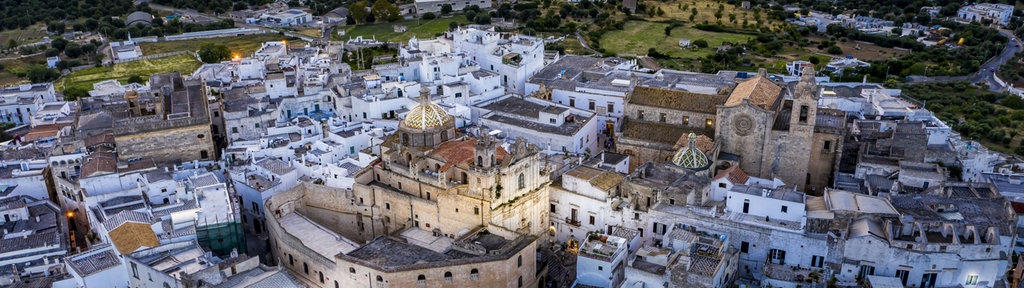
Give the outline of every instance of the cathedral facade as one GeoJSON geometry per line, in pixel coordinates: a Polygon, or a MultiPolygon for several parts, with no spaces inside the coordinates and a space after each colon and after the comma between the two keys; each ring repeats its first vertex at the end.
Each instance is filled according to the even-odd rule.
{"type": "Polygon", "coordinates": [[[819,93],[812,68],[807,67],[798,83],[787,88],[769,80],[762,69],[755,77],[737,85],[726,102],[718,107],[715,140],[721,147],[720,152],[738,156],[738,165],[753,176],[765,178],[778,178],[802,191],[819,192],[831,182],[843,137],[842,128],[845,124],[845,112],[819,107],[819,93]]]}
{"type": "Polygon", "coordinates": [[[537,148],[520,140],[506,148],[501,146],[500,141],[485,133],[480,133],[475,137],[457,134],[453,117],[444,112],[442,108],[429,102],[428,96],[422,96],[421,104],[414,108],[400,124],[397,132],[382,145],[380,162],[376,163],[359,175],[353,189],[360,202],[372,201],[374,206],[384,208],[373,216],[380,218],[389,232],[411,227],[417,227],[454,238],[479,227],[504,231],[509,234],[544,235],[547,230],[546,210],[548,201],[547,186],[550,181],[537,148]]]}

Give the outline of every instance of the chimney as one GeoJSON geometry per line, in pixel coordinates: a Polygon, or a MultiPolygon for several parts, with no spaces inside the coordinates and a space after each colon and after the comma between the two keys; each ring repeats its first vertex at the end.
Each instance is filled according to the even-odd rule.
{"type": "Polygon", "coordinates": [[[758,77],[767,77],[767,72],[766,68],[759,68],[756,75],[758,77]]]}
{"type": "Polygon", "coordinates": [[[35,222],[37,223],[40,222],[40,216],[36,216],[35,218],[35,222]]]}

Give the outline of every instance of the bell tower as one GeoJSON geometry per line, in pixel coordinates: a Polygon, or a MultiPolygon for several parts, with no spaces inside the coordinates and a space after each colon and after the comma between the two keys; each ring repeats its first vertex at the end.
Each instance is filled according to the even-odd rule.
{"type": "Polygon", "coordinates": [[[793,92],[793,110],[790,121],[790,131],[810,129],[812,131],[816,120],[818,101],[818,97],[817,93],[818,87],[814,76],[815,70],[809,65],[803,69],[800,79],[793,92]]]}
{"type": "Polygon", "coordinates": [[[496,164],[496,159],[495,152],[498,144],[496,140],[483,129],[478,129],[478,134],[476,142],[474,146],[474,166],[477,167],[488,169],[492,167],[496,164]]]}
{"type": "Polygon", "coordinates": [[[793,90],[788,133],[781,137],[774,139],[773,156],[771,171],[773,175],[782,179],[786,184],[793,185],[802,190],[806,188],[810,177],[809,170],[811,155],[818,152],[814,150],[815,144],[814,134],[818,104],[818,86],[814,78],[815,72],[812,67],[808,66],[803,69],[801,78],[793,90]]]}

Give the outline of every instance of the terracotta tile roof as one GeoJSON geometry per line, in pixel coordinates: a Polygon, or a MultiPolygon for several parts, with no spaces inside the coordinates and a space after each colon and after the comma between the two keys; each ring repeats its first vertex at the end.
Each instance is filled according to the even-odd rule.
{"type": "Polygon", "coordinates": [[[609,171],[605,171],[605,172],[590,180],[589,182],[595,187],[603,191],[606,191],[612,188],[621,183],[624,177],[620,174],[615,172],[609,171]]]}
{"type": "Polygon", "coordinates": [[[783,88],[762,76],[756,77],[738,84],[725,102],[725,106],[734,106],[742,103],[743,99],[748,99],[754,105],[759,106],[765,109],[771,109],[771,107],[777,100],[783,88]]]}
{"type": "Polygon", "coordinates": [[[112,131],[108,130],[98,134],[89,136],[84,139],[84,143],[86,147],[90,147],[101,144],[115,145],[115,140],[112,131]]]}
{"type": "Polygon", "coordinates": [[[680,137],[686,138],[689,133],[695,133],[699,135],[711,135],[715,134],[712,130],[708,130],[664,123],[649,122],[643,121],[639,121],[632,119],[624,118],[622,125],[622,137],[634,139],[641,139],[647,141],[675,146],[680,137]]]}
{"type": "Polygon", "coordinates": [[[603,191],[606,191],[622,182],[623,175],[613,171],[607,171],[587,166],[579,166],[566,172],[565,174],[580,179],[586,180],[595,187],[603,191]]]}
{"type": "Polygon", "coordinates": [[[116,158],[113,153],[105,152],[98,153],[94,153],[83,160],[82,177],[88,177],[116,172],[117,166],[116,158]]]}
{"type": "Polygon", "coordinates": [[[629,104],[666,108],[681,111],[690,111],[708,114],[716,114],[717,106],[726,102],[727,97],[722,95],[712,95],[695,93],[684,91],[642,86],[637,86],[632,92],[629,99],[629,104]]]}
{"type": "MultiPolygon", "coordinates": [[[[440,169],[440,171],[445,171],[454,166],[473,160],[474,153],[474,146],[477,140],[474,137],[467,140],[453,141],[448,141],[443,143],[428,154],[431,156],[436,156],[441,158],[446,162],[440,169]]],[[[509,154],[504,148],[499,146],[495,155],[495,156],[499,161],[505,158],[509,154]]]]}
{"type": "Polygon", "coordinates": [[[745,184],[749,179],[749,175],[747,174],[738,166],[732,166],[719,172],[712,180],[716,180],[720,179],[727,176],[729,181],[735,184],[745,184]]]}
{"type": "Polygon", "coordinates": [[[50,124],[35,126],[23,137],[23,141],[29,142],[41,139],[56,137],[59,133],[62,128],[70,125],[70,123],[56,124],[50,124]]]}
{"type": "Polygon", "coordinates": [[[128,222],[109,232],[109,236],[116,249],[122,254],[130,253],[144,247],[155,247],[160,245],[158,238],[150,225],[141,223],[132,222],[128,222]]]}
{"type": "MultiPolygon", "coordinates": [[[[698,148],[701,152],[708,153],[712,149],[714,145],[714,141],[712,138],[705,135],[698,135],[697,138],[696,148],[698,148]]],[[[674,148],[677,149],[688,146],[689,144],[688,134],[684,134],[679,137],[675,144],[674,148]]]]}

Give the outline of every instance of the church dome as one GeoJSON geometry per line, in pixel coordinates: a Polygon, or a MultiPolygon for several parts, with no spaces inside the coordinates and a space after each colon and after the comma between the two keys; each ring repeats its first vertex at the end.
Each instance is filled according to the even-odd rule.
{"type": "Polygon", "coordinates": [[[438,105],[434,104],[429,101],[429,96],[423,95],[421,90],[420,103],[412,109],[406,116],[403,122],[407,127],[417,129],[428,129],[445,126],[445,125],[454,121],[453,117],[446,112],[443,108],[438,105]]]}
{"type": "Polygon", "coordinates": [[[689,139],[689,145],[680,148],[672,158],[672,162],[676,165],[684,168],[693,169],[702,169],[708,167],[709,163],[708,157],[697,147],[696,143],[697,137],[695,133],[690,133],[688,137],[689,139]]]}

